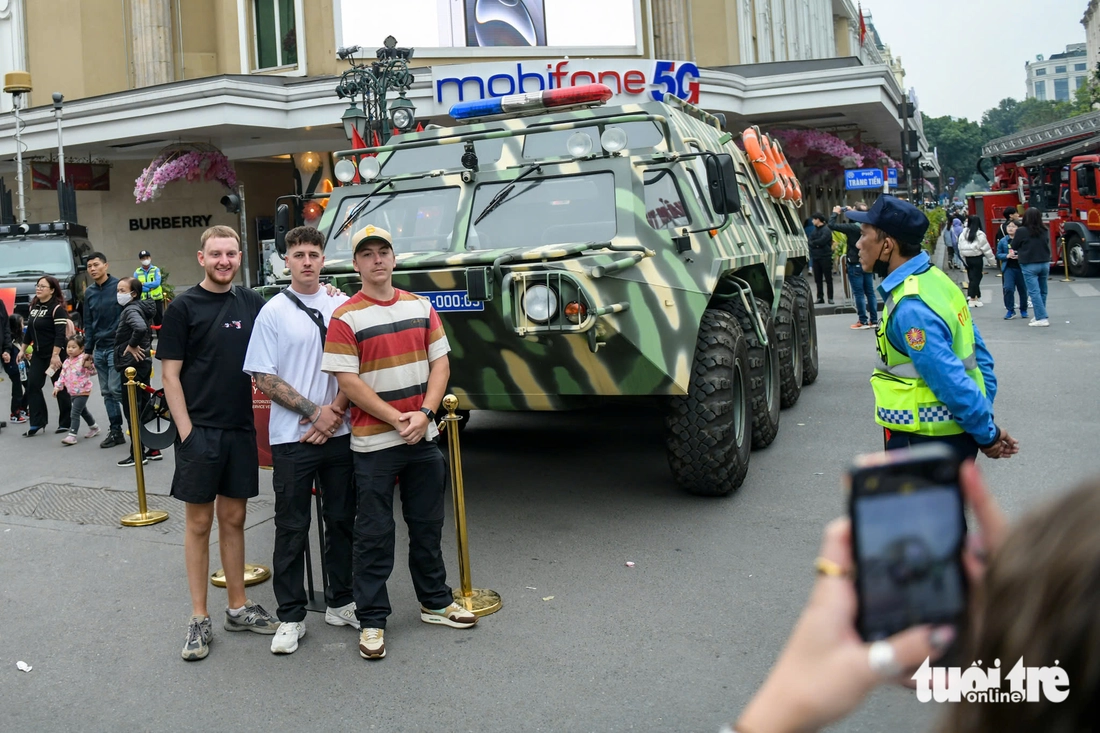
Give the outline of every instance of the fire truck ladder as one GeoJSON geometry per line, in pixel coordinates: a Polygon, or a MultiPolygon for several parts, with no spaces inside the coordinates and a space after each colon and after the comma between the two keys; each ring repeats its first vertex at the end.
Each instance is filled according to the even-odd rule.
{"type": "Polygon", "coordinates": [[[1100,134],[1100,110],[1068,119],[1033,128],[992,140],[982,147],[982,158],[997,157],[1001,158],[1020,155],[1026,152],[1034,155],[1044,148],[1054,145],[1061,147],[1073,142],[1080,138],[1100,134]]]}

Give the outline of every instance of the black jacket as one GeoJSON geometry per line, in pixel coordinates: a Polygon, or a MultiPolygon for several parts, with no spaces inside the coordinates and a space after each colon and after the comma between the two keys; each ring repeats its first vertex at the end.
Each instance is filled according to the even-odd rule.
{"type": "Polygon", "coordinates": [[[809,249],[811,257],[815,259],[824,259],[831,258],[832,254],[832,233],[828,226],[822,226],[814,230],[809,236],[809,249]]]}
{"type": "Polygon", "coordinates": [[[849,264],[858,264],[859,258],[857,243],[862,235],[860,225],[853,223],[838,223],[838,215],[834,212],[829,218],[827,226],[830,230],[844,234],[847,238],[847,247],[846,256],[849,264]]]}
{"type": "Polygon", "coordinates": [[[9,352],[13,347],[12,334],[9,322],[9,317],[5,303],[0,299],[0,352],[9,352]]]}
{"type": "Polygon", "coordinates": [[[147,360],[152,341],[152,331],[150,324],[156,310],[156,300],[138,300],[130,301],[122,310],[114,336],[115,368],[122,373],[126,367],[136,367],[137,363],[131,355],[125,352],[126,346],[135,346],[141,348],[146,355],[147,360]]]}
{"type": "Polygon", "coordinates": [[[84,316],[85,352],[91,354],[96,347],[105,348],[113,346],[115,333],[122,308],[117,303],[117,292],[118,278],[109,275],[102,285],[91,283],[85,291],[83,312],[84,316]]]}
{"type": "Polygon", "coordinates": [[[1021,226],[1017,230],[1012,242],[1012,247],[1018,254],[1018,260],[1019,264],[1049,263],[1051,259],[1051,253],[1048,233],[1044,229],[1039,236],[1032,236],[1028,229],[1021,226]]]}

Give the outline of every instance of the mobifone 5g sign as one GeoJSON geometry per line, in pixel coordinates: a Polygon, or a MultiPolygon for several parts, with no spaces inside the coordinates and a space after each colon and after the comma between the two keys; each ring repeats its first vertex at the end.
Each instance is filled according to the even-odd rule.
{"type": "Polygon", "coordinates": [[[699,69],[694,63],[680,61],[636,59],[563,59],[559,60],[488,63],[432,67],[432,85],[434,101],[445,110],[455,103],[599,83],[607,85],[613,94],[610,104],[638,103],[654,100],[661,101],[667,93],[692,103],[699,102],[699,69]]]}

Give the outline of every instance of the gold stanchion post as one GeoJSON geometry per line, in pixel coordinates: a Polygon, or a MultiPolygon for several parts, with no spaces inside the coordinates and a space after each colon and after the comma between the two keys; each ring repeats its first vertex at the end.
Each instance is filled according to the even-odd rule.
{"type": "Polygon", "coordinates": [[[162,522],[168,519],[168,513],[164,511],[148,511],[147,506],[143,462],[143,448],[141,444],[140,425],[137,396],[137,389],[144,386],[135,381],[136,370],[133,366],[125,369],[126,382],[125,387],[128,391],[131,441],[136,475],[139,508],[139,512],[123,516],[119,522],[124,526],[146,526],[162,522]]]}
{"type": "Polygon", "coordinates": [[[1064,275],[1061,281],[1064,282],[1071,282],[1075,280],[1070,275],[1068,254],[1065,248],[1065,238],[1063,235],[1059,240],[1064,271],[1064,275]]]}
{"type": "Polygon", "coordinates": [[[480,617],[494,613],[502,607],[501,596],[492,590],[472,588],[470,566],[459,436],[458,421],[464,418],[455,414],[460,401],[454,394],[447,394],[441,404],[448,414],[443,417],[448,442],[450,475],[452,487],[459,562],[460,588],[454,589],[453,594],[456,602],[467,610],[480,617]]]}

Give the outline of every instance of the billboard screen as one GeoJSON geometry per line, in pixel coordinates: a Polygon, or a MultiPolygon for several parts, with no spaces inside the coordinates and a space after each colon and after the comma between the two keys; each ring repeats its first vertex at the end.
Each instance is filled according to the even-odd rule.
{"type": "Polygon", "coordinates": [[[337,0],[335,7],[336,37],[339,46],[360,45],[368,54],[380,46],[387,35],[394,35],[400,46],[417,48],[417,56],[496,55],[520,55],[524,49],[547,48],[590,49],[621,53],[626,49],[641,53],[639,0],[440,0],[337,0]]]}

